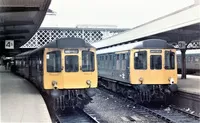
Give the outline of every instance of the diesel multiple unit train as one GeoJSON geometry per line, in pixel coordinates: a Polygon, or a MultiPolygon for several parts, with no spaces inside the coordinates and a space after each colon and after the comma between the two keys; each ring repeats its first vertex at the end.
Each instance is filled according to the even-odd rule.
{"type": "Polygon", "coordinates": [[[96,49],[92,46],[81,39],[77,38],[62,38],[45,45],[43,47],[27,52],[18,55],[14,57],[14,64],[11,69],[14,72],[33,82],[37,86],[43,91],[44,91],[52,98],[55,110],[60,109],[64,110],[67,108],[79,107],[82,108],[91,101],[94,94],[94,90],[97,86],[97,78],[98,80],[97,70],[96,49]]]}
{"type": "Polygon", "coordinates": [[[97,49],[98,68],[99,84],[115,92],[119,93],[140,103],[146,102],[161,101],[165,101],[168,96],[173,92],[177,91],[177,69],[176,50],[164,40],[158,39],[149,39],[138,42],[115,46],[98,50],[97,49]]]}
{"type": "MultiPolygon", "coordinates": [[[[185,59],[186,63],[186,70],[188,74],[191,74],[200,73],[200,50],[198,49],[196,50],[187,50],[186,53],[186,61],[185,59]]],[[[181,67],[182,69],[181,62],[181,55],[180,51],[177,51],[177,57],[178,69],[178,73],[181,73],[181,67]]]]}
{"type": "Polygon", "coordinates": [[[177,91],[177,65],[176,50],[164,40],[158,39],[149,39],[138,42],[125,44],[97,50],[92,46],[81,39],[77,38],[65,38],[57,40],[37,49],[17,55],[14,59],[14,64],[12,67],[12,71],[28,79],[44,91],[50,96],[51,96],[57,109],[64,109],[67,107],[82,107],[87,104],[92,100],[91,98],[94,94],[93,89],[97,87],[97,81],[103,86],[115,92],[120,93],[138,102],[162,101],[173,92],[177,91]]]}

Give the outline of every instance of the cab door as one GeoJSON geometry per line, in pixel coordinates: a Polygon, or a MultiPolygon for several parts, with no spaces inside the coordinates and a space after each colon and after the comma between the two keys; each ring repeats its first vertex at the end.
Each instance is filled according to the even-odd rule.
{"type": "Polygon", "coordinates": [[[80,69],[80,53],[77,49],[77,53],[65,53],[63,59],[64,57],[64,75],[63,73],[64,77],[64,88],[66,89],[70,89],[79,87],[80,89],[81,85],[78,84],[81,82],[80,69]]]}
{"type": "Polygon", "coordinates": [[[62,64],[61,52],[60,50],[56,50],[52,49],[53,50],[47,49],[45,49],[44,56],[44,67],[43,65],[44,69],[44,74],[43,78],[44,82],[43,85],[44,83],[44,88],[47,89],[53,89],[53,83],[56,82],[57,86],[58,90],[59,89],[63,88],[63,81],[62,64]]]}

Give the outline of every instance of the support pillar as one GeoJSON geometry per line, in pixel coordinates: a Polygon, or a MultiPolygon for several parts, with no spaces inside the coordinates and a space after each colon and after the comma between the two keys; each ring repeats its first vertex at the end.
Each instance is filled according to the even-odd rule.
{"type": "Polygon", "coordinates": [[[182,71],[181,79],[186,79],[186,57],[185,59],[186,53],[186,49],[181,49],[181,62],[182,68],[181,73],[182,71]]]}

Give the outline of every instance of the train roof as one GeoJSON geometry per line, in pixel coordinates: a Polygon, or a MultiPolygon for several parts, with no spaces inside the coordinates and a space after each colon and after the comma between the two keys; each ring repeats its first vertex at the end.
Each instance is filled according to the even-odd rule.
{"type": "Polygon", "coordinates": [[[37,49],[31,51],[25,52],[17,55],[15,56],[19,56],[28,55],[44,49],[45,48],[62,48],[60,49],[69,48],[96,48],[90,44],[85,42],[86,41],[80,38],[60,38],[62,39],[58,39],[43,46],[37,49]]]}
{"type": "Polygon", "coordinates": [[[30,54],[33,50],[29,51],[27,51],[19,54],[14,57],[17,57],[22,56],[30,54]]]}
{"type": "Polygon", "coordinates": [[[144,40],[139,42],[130,43],[117,46],[115,46],[111,47],[98,50],[97,51],[96,53],[99,54],[107,53],[116,52],[129,50],[134,49],[171,49],[175,48],[173,46],[168,44],[167,41],[160,39],[146,39],[148,40],[144,40]]]}
{"type": "MultiPolygon", "coordinates": [[[[195,49],[191,50],[188,50],[187,49],[186,54],[200,54],[200,49],[195,49]]],[[[181,54],[180,50],[175,53],[178,55],[180,55],[181,54]]]]}

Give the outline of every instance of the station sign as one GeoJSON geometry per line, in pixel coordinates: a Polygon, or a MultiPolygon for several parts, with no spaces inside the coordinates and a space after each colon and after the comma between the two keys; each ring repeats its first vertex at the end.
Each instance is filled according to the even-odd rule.
{"type": "Polygon", "coordinates": [[[14,49],[14,40],[5,40],[5,49],[14,49]]]}

